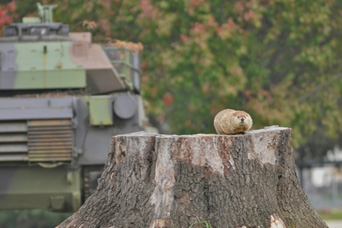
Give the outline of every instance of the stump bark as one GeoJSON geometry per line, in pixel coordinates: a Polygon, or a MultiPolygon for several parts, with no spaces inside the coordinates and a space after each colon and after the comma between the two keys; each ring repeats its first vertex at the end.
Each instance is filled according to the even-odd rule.
{"type": "Polygon", "coordinates": [[[115,136],[112,141],[110,151],[105,169],[100,179],[97,190],[76,213],[64,221],[58,228],[72,227],[83,228],[101,227],[121,228],[126,227],[159,228],[187,228],[199,219],[208,221],[213,227],[228,228],[246,227],[299,228],[315,228],[328,227],[311,206],[306,195],[300,187],[290,145],[291,129],[279,127],[270,127],[265,129],[250,131],[242,135],[209,135],[205,134],[191,135],[169,135],[138,133],[115,136]]]}

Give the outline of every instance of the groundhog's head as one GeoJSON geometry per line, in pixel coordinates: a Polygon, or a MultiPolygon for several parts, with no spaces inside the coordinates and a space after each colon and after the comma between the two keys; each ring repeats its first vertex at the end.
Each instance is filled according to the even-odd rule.
{"type": "Polygon", "coordinates": [[[248,131],[252,126],[252,120],[251,116],[247,113],[243,111],[236,111],[232,114],[231,123],[234,127],[235,131],[235,133],[244,132],[248,131]]]}

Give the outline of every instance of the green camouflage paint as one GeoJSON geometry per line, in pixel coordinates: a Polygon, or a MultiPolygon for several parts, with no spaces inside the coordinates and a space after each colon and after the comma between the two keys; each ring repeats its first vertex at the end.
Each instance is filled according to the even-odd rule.
{"type": "Polygon", "coordinates": [[[44,42],[18,43],[14,44],[14,47],[17,51],[16,61],[18,69],[14,85],[14,89],[36,89],[59,88],[84,88],[86,85],[86,77],[85,70],[83,67],[72,62],[69,51],[71,46],[70,42],[63,42],[44,42]]]}

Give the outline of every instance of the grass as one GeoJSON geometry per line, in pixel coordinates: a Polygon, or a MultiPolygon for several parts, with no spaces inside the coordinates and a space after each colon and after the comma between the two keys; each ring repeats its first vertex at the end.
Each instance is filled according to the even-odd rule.
{"type": "Polygon", "coordinates": [[[342,210],[320,210],[322,211],[318,211],[318,213],[323,220],[342,220],[342,210]]]}
{"type": "Polygon", "coordinates": [[[198,218],[197,217],[197,221],[191,224],[192,225],[188,228],[213,228],[211,224],[204,220],[202,221],[198,218]]]}

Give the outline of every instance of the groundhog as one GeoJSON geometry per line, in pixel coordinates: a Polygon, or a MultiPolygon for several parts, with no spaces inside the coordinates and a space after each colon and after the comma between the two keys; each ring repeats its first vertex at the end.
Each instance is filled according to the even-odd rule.
{"type": "Polygon", "coordinates": [[[221,111],[215,116],[214,120],[214,124],[217,134],[231,134],[244,133],[249,130],[252,126],[253,122],[251,116],[247,113],[243,111],[238,111],[230,109],[226,109],[221,111]]]}

